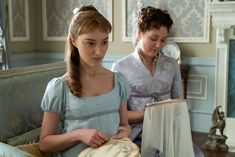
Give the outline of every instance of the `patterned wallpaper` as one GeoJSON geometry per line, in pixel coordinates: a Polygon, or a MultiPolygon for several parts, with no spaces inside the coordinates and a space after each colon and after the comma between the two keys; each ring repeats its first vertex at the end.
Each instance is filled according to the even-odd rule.
{"type": "Polygon", "coordinates": [[[75,7],[79,7],[82,5],[89,5],[91,4],[95,6],[105,17],[109,19],[110,23],[112,21],[109,14],[111,14],[109,11],[109,7],[113,7],[108,5],[111,4],[112,0],[43,0],[43,4],[44,12],[43,16],[44,28],[44,32],[47,39],[51,37],[66,37],[69,24],[73,15],[73,10],[75,7]]]}
{"type": "Polygon", "coordinates": [[[8,3],[10,7],[9,8],[9,19],[10,33],[10,37],[12,41],[24,41],[29,40],[29,25],[28,4],[28,0],[9,0],[8,3]]]}
{"type": "MultiPolygon", "coordinates": [[[[170,33],[171,39],[177,42],[184,42],[188,43],[193,42],[209,42],[209,16],[207,13],[206,5],[209,0],[123,0],[119,3],[123,3],[123,41],[131,41],[133,26],[133,20],[135,17],[137,12],[142,5],[150,5],[155,7],[159,7],[168,11],[171,15],[174,21],[173,27],[170,33]]],[[[83,5],[93,4],[100,12],[112,22],[112,8],[115,6],[112,6],[113,0],[41,0],[42,4],[43,20],[43,28],[44,40],[65,40],[65,35],[66,37],[68,27],[72,16],[72,10],[76,7],[83,5]]],[[[29,0],[9,0],[12,4],[12,23],[13,29],[12,29],[14,36],[27,36],[27,30],[26,17],[28,16],[25,11],[28,8],[25,8],[25,3],[29,0]]]]}
{"type": "Polygon", "coordinates": [[[25,17],[24,19],[25,15],[25,11],[24,0],[14,0],[16,1],[12,1],[12,11],[14,12],[12,12],[14,16],[13,17],[13,29],[18,31],[14,31],[13,33],[13,36],[25,36],[26,34],[26,29],[25,31],[26,26],[25,17]]]}
{"type": "Polygon", "coordinates": [[[137,4],[135,0],[123,0],[123,4],[124,2],[126,7],[126,12],[124,16],[124,19],[126,16],[126,23],[124,26],[126,30],[123,30],[127,33],[124,33],[125,37],[128,42],[128,38],[129,36],[129,40],[132,35],[133,26],[135,15],[137,11],[141,6],[145,5],[150,5],[155,7],[159,7],[162,9],[167,10],[170,14],[174,22],[173,28],[171,30],[170,35],[175,41],[180,42],[209,42],[209,15],[207,14],[206,7],[205,7],[208,0],[139,0],[137,4]]]}

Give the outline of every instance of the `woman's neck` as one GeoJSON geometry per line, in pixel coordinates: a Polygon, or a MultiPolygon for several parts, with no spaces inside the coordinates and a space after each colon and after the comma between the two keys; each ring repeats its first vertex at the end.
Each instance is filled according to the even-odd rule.
{"type": "Polygon", "coordinates": [[[156,57],[157,56],[154,57],[142,55],[144,54],[140,52],[142,51],[139,50],[139,55],[143,63],[143,64],[148,65],[149,65],[153,64],[156,57]]]}
{"type": "Polygon", "coordinates": [[[97,76],[101,72],[102,68],[102,66],[93,67],[81,66],[80,71],[83,76],[87,76],[93,78],[97,76]]]}
{"type": "Polygon", "coordinates": [[[158,53],[155,57],[149,57],[143,56],[143,55],[140,50],[138,52],[142,62],[144,65],[149,71],[152,76],[154,75],[155,68],[158,57],[158,53]]]}

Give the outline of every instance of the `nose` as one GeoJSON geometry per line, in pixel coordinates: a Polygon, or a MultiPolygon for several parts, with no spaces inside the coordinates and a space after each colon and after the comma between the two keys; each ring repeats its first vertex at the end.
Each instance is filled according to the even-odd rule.
{"type": "Polygon", "coordinates": [[[104,48],[101,46],[96,46],[95,53],[97,55],[102,55],[104,52],[104,48]]]}
{"type": "Polygon", "coordinates": [[[157,48],[161,47],[161,43],[162,44],[160,40],[157,40],[155,45],[157,48]]]}

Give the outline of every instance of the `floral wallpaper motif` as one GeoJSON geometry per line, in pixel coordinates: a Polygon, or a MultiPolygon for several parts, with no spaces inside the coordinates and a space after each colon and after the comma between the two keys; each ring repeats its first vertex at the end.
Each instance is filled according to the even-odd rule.
{"type": "MultiPolygon", "coordinates": [[[[139,0],[139,2],[142,2],[144,6],[149,5],[160,8],[166,10],[170,13],[170,14],[174,22],[174,24],[171,30],[170,35],[171,38],[178,42],[209,42],[209,15],[207,15],[206,7],[205,7],[208,0],[195,0],[197,1],[189,0],[139,0]]],[[[133,20],[135,12],[137,12],[138,8],[142,5],[138,5],[135,0],[125,0],[122,2],[126,3],[126,25],[124,26],[126,30],[126,34],[125,32],[126,37],[131,37],[133,28],[133,20]]]]}
{"type": "Polygon", "coordinates": [[[66,37],[70,21],[73,15],[73,10],[75,7],[79,7],[82,5],[93,5],[107,18],[112,22],[109,10],[112,6],[108,6],[111,4],[112,0],[69,0],[71,1],[65,0],[43,0],[43,3],[46,7],[44,20],[45,24],[44,28],[45,28],[44,32],[45,32],[47,37],[66,37]]]}

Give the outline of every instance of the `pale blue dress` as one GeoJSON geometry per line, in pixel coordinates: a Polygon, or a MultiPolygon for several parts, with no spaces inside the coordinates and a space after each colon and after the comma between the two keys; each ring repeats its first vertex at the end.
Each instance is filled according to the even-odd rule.
{"type": "MultiPolygon", "coordinates": [[[[117,134],[120,122],[119,112],[119,108],[121,103],[127,100],[130,94],[130,89],[128,84],[121,73],[114,73],[115,81],[115,85],[113,89],[109,92],[102,95],[89,97],[79,98],[73,95],[65,82],[61,77],[52,79],[48,84],[44,96],[42,100],[41,107],[43,111],[48,112],[56,112],[60,114],[61,118],[61,128],[58,132],[63,133],[70,132],[76,129],[83,128],[94,128],[98,129],[103,132],[110,137],[117,134]]],[[[83,150],[88,146],[83,143],[78,143],[72,147],[62,152],[57,153],[55,156],[66,157],[75,157],[83,150]]]]}
{"type": "MultiPolygon", "coordinates": [[[[155,70],[153,76],[151,74],[142,62],[137,49],[135,51],[127,56],[115,62],[112,67],[112,70],[121,72],[126,78],[131,88],[131,93],[130,97],[128,101],[128,106],[129,110],[136,111],[144,111],[146,103],[152,103],[154,100],[159,101],[169,99],[173,99],[182,97],[183,92],[182,87],[182,83],[180,69],[175,59],[168,57],[161,53],[159,55],[156,64],[155,70]]],[[[138,124],[132,126],[132,133],[130,138],[133,140],[141,135],[142,127],[142,123],[138,124]]]]}

